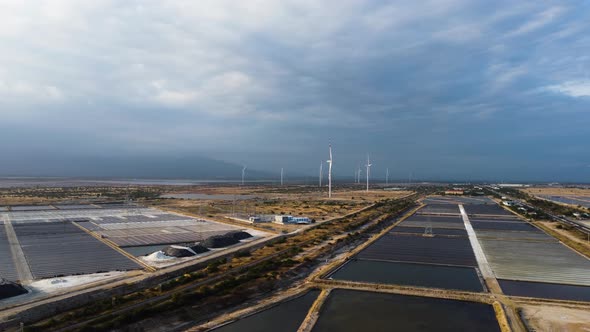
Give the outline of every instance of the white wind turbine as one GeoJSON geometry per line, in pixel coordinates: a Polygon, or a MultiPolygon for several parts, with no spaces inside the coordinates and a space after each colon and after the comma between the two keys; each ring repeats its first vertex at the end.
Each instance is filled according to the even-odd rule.
{"type": "Polygon", "coordinates": [[[357,183],[361,184],[360,183],[360,179],[362,171],[360,163],[357,171],[358,175],[357,173],[357,183]]]}
{"type": "Polygon", "coordinates": [[[366,190],[368,193],[369,189],[369,185],[370,167],[373,165],[370,163],[370,159],[368,154],[367,156],[366,173],[366,190]]]}
{"type": "Polygon", "coordinates": [[[388,185],[389,173],[389,168],[387,168],[386,171],[386,185],[388,185]]]}
{"type": "Polygon", "coordinates": [[[331,143],[329,146],[329,158],[330,158],[327,162],[329,166],[328,173],[328,180],[329,194],[329,198],[333,197],[332,196],[332,167],[333,161],[331,143]]]}
{"type": "Polygon", "coordinates": [[[280,177],[281,182],[281,186],[283,186],[283,178],[284,170],[285,169],[281,168],[281,174],[280,172],[281,179],[280,177]]]}
{"type": "Polygon", "coordinates": [[[322,184],[323,168],[323,162],[320,162],[319,173],[319,186],[321,189],[322,184]]]}
{"type": "Polygon", "coordinates": [[[244,183],[244,180],[247,167],[245,164],[242,169],[242,175],[241,184],[243,187],[244,183]]]}

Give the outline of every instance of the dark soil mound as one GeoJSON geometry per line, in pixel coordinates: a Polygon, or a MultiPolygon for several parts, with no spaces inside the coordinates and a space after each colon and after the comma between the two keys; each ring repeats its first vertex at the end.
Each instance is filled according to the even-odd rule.
{"type": "Polygon", "coordinates": [[[226,235],[230,235],[234,237],[237,241],[253,237],[252,235],[244,231],[234,231],[236,232],[231,232],[226,234],[226,235]]]}
{"type": "Polygon", "coordinates": [[[199,244],[191,246],[190,245],[190,249],[191,249],[197,254],[205,253],[206,252],[210,251],[210,250],[203,246],[199,244]]]}
{"type": "Polygon", "coordinates": [[[173,246],[169,246],[165,248],[164,247],[163,251],[165,255],[172,257],[189,257],[194,256],[194,252],[193,254],[187,247],[173,246]]]}
{"type": "Polygon", "coordinates": [[[2,278],[0,278],[0,299],[3,299],[27,293],[27,290],[20,285],[16,283],[11,282],[2,278]]]}
{"type": "Polygon", "coordinates": [[[211,236],[202,242],[201,245],[208,248],[220,248],[229,246],[235,244],[239,243],[239,240],[235,239],[232,234],[227,233],[229,234],[211,236]]]}

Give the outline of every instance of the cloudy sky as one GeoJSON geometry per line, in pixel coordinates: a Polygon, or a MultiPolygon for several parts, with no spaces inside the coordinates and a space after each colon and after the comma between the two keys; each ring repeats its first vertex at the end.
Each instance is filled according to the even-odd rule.
{"type": "Polygon", "coordinates": [[[350,177],[369,152],[373,158],[375,176],[382,176],[388,166],[393,177],[407,178],[410,172],[423,179],[590,181],[590,3],[586,1],[473,1],[451,0],[415,1],[220,1],[65,1],[0,1],[0,174],[21,174],[23,169],[40,175],[44,166],[83,165],[85,160],[168,159],[190,156],[214,158],[268,171],[283,167],[292,173],[313,174],[327,156],[328,141],[334,145],[336,175],[350,177]]]}

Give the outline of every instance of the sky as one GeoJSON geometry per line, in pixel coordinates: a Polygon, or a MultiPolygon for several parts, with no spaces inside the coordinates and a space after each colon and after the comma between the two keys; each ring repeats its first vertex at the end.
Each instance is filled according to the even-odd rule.
{"type": "MultiPolygon", "coordinates": [[[[94,161],[100,164],[101,174],[118,175],[118,161],[136,161],[137,168],[149,161],[193,160],[197,178],[200,158],[210,158],[277,174],[282,166],[287,174],[316,175],[319,164],[328,158],[328,143],[334,147],[334,175],[351,177],[370,153],[374,178],[382,178],[389,167],[391,178],[445,180],[544,181],[590,181],[590,1],[471,1],[455,0],[409,1],[319,1],[315,0],[197,1],[63,1],[0,1],[0,175],[65,175],[74,170],[79,174],[95,175],[94,161]]],[[[173,167],[152,176],[175,177],[173,167]]]]}

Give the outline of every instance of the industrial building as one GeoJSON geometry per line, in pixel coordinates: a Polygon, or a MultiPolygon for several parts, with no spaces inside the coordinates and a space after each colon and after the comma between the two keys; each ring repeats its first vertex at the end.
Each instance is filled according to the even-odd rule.
{"type": "Polygon", "coordinates": [[[275,218],[274,222],[280,224],[309,224],[313,221],[310,218],[306,217],[296,217],[289,215],[276,215],[275,218]]]}

